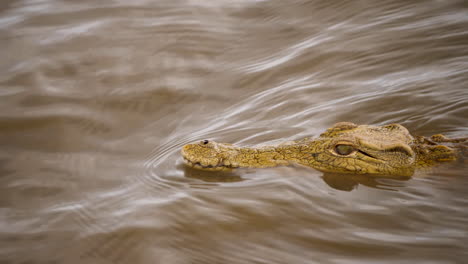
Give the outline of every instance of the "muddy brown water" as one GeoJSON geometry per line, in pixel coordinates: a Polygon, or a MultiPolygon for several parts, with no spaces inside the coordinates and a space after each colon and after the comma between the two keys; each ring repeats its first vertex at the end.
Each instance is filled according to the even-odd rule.
{"type": "Polygon", "coordinates": [[[233,173],[207,173],[184,168],[179,152],[181,146],[197,140],[208,139],[245,145],[272,144],[319,134],[335,122],[348,121],[363,124],[401,123],[415,135],[442,133],[452,137],[468,135],[468,6],[466,1],[251,1],[247,0],[225,1],[128,1],[2,0],[0,7],[0,263],[7,263],[314,263],[466,263],[468,256],[468,188],[467,165],[455,163],[429,171],[419,171],[411,178],[379,178],[325,175],[312,169],[297,167],[240,170],[233,173]]]}

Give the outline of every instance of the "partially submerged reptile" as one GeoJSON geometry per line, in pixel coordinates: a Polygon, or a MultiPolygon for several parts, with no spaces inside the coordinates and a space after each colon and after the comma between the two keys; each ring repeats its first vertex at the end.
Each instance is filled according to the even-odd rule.
{"type": "Polygon", "coordinates": [[[391,124],[382,126],[362,125],[346,122],[341,122],[328,129],[317,138],[313,139],[309,138],[285,143],[276,146],[250,147],[239,147],[231,144],[214,142],[207,140],[183,146],[181,152],[187,165],[194,168],[206,170],[230,170],[243,167],[260,168],[297,164],[308,166],[324,172],[362,174],[391,175],[412,175],[416,168],[431,166],[441,162],[454,161],[466,147],[468,138],[449,139],[439,134],[428,138],[420,136],[412,137],[406,128],[398,124],[391,124]]]}

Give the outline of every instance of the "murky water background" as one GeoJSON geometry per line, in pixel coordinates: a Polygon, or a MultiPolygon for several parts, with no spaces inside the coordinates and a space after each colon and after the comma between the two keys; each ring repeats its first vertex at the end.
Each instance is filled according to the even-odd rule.
{"type": "Polygon", "coordinates": [[[254,1],[244,0],[128,1],[2,0],[0,6],[0,263],[464,263],[468,257],[468,181],[466,164],[454,164],[429,172],[420,172],[410,179],[380,179],[353,176],[349,178],[326,176],[312,169],[294,167],[242,170],[229,174],[199,172],[184,167],[179,152],[181,146],[192,141],[208,139],[245,145],[267,144],[317,135],[337,121],[348,121],[364,124],[403,123],[413,134],[426,135],[444,133],[450,136],[468,135],[468,6],[466,1],[254,1]]]}

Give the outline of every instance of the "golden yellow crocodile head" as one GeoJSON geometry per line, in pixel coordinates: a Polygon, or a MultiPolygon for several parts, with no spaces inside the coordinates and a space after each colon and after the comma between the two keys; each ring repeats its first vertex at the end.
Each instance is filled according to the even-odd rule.
{"type": "Polygon", "coordinates": [[[342,173],[371,174],[399,174],[403,175],[412,174],[417,156],[410,146],[413,141],[413,137],[409,133],[407,129],[398,124],[393,124],[382,126],[361,125],[359,126],[352,123],[343,122],[336,124],[325,132],[321,134],[319,138],[306,142],[301,155],[297,163],[309,166],[325,172],[342,173]]]}
{"type": "Polygon", "coordinates": [[[181,153],[188,165],[197,169],[212,170],[228,170],[240,167],[252,167],[256,168],[271,167],[280,165],[299,164],[312,167],[323,172],[365,174],[392,175],[412,175],[416,167],[431,165],[435,162],[455,160],[456,156],[454,149],[435,143],[428,139],[420,137],[414,139],[405,127],[398,124],[393,124],[381,126],[359,125],[347,122],[342,122],[334,125],[315,139],[306,139],[290,142],[276,146],[255,147],[237,147],[233,145],[205,140],[200,142],[183,146],[181,153]]]}

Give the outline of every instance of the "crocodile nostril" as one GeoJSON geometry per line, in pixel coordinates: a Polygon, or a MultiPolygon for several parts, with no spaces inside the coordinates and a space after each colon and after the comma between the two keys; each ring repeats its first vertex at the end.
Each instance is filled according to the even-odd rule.
{"type": "Polygon", "coordinates": [[[209,143],[209,140],[204,140],[201,142],[205,145],[209,143]]]}

